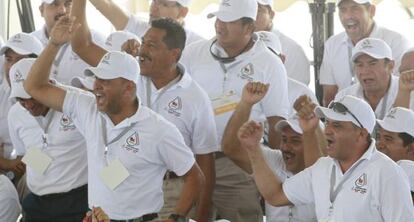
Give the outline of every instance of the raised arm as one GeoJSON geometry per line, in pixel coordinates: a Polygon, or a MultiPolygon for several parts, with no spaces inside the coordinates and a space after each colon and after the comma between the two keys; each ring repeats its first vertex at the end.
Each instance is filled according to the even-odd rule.
{"type": "Polygon", "coordinates": [[[305,167],[308,167],[314,164],[322,155],[322,150],[326,147],[321,147],[321,145],[326,144],[321,142],[326,140],[325,139],[322,134],[317,132],[321,132],[319,125],[319,118],[315,115],[314,110],[316,106],[308,96],[301,96],[295,101],[294,106],[297,111],[299,118],[299,123],[301,128],[303,132],[303,136],[304,156],[305,167]]]}
{"type": "Polygon", "coordinates": [[[66,94],[65,90],[54,85],[49,82],[49,74],[54,60],[61,46],[68,41],[79,26],[80,25],[74,25],[74,19],[66,15],[60,18],[59,20],[52,30],[48,44],[34,64],[31,69],[27,78],[24,83],[24,88],[33,98],[46,106],[58,111],[62,111],[64,99],[66,94]]]}
{"type": "Polygon", "coordinates": [[[74,22],[80,24],[78,31],[74,34],[71,40],[72,49],[78,54],[80,58],[90,65],[93,66],[97,66],[102,57],[108,52],[93,42],[89,27],[88,26],[86,18],[86,0],[73,0],[73,4],[71,14],[71,16],[76,18],[74,22]]]}
{"type": "Polygon", "coordinates": [[[260,141],[263,135],[263,126],[260,124],[253,121],[245,123],[239,130],[237,136],[240,142],[241,147],[246,151],[250,160],[251,166],[253,171],[254,179],[259,191],[268,203],[274,206],[282,206],[291,204],[284,193],[281,182],[268,166],[262,153],[260,146],[260,141]]]}
{"type": "Polygon", "coordinates": [[[396,99],[393,106],[396,107],[404,107],[410,109],[411,92],[414,90],[414,70],[408,70],[406,71],[401,73],[399,79],[399,87],[396,99]]]}
{"type": "Polygon", "coordinates": [[[117,30],[124,30],[128,22],[129,18],[128,14],[125,12],[116,4],[111,0],[90,0],[90,1],[94,6],[97,10],[101,12],[103,16],[107,18],[112,24],[115,28],[117,30]]]}
{"type": "Polygon", "coordinates": [[[252,170],[248,156],[245,150],[240,148],[240,143],[237,137],[237,133],[240,128],[244,123],[248,121],[253,105],[260,101],[266,94],[269,86],[258,82],[247,83],[244,87],[241,100],[232,116],[228,122],[223,135],[222,144],[222,149],[225,155],[229,157],[233,162],[245,171],[252,174],[252,170]]]}

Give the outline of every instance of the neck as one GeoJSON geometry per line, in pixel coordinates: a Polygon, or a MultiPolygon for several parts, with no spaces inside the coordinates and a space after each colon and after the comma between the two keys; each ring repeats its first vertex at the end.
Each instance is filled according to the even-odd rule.
{"type": "Polygon", "coordinates": [[[121,122],[127,118],[128,118],[134,115],[137,111],[139,106],[138,103],[138,99],[135,99],[133,102],[127,105],[123,106],[121,111],[119,113],[113,114],[107,114],[115,126],[121,122]]]}
{"type": "Polygon", "coordinates": [[[241,43],[233,46],[227,47],[223,47],[223,48],[229,57],[235,57],[241,54],[246,51],[248,51],[253,45],[253,41],[251,36],[247,41],[247,39],[241,43]]]}
{"type": "Polygon", "coordinates": [[[50,109],[48,108],[44,109],[46,110],[41,114],[44,118],[46,116],[50,109]]]}
{"type": "Polygon", "coordinates": [[[341,168],[342,173],[344,173],[348,171],[353,165],[354,164],[360,159],[369,148],[370,143],[369,145],[368,143],[364,149],[360,149],[356,151],[356,153],[349,158],[344,160],[338,160],[339,164],[341,168]]]}
{"type": "Polygon", "coordinates": [[[157,89],[158,89],[162,88],[175,79],[180,75],[180,71],[179,71],[178,67],[175,66],[175,67],[167,71],[169,72],[165,73],[162,73],[164,74],[155,77],[151,77],[151,80],[156,88],[157,89]]]}

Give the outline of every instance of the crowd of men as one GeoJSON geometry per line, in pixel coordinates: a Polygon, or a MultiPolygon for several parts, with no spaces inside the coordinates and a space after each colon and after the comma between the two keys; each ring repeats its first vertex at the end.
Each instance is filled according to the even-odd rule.
{"type": "Polygon", "coordinates": [[[187,27],[184,22],[191,0],[152,0],[148,20],[126,13],[112,0],[89,0],[111,23],[117,30],[105,39],[87,24],[86,0],[42,0],[39,10],[46,24],[34,33],[19,33],[1,43],[0,115],[0,221],[13,222],[21,215],[24,222],[59,221],[139,222],[150,221],[181,222],[189,221],[208,222],[222,219],[233,222],[262,222],[264,214],[268,222],[289,221],[388,221],[414,221],[414,66],[414,49],[403,35],[382,27],[374,21],[375,7],[371,0],[337,0],[339,16],[345,31],[327,40],[320,77],[324,92],[323,104],[319,104],[313,92],[308,87],[310,76],[310,63],[299,45],[274,27],[272,22],[275,14],[272,0],[222,0],[217,11],[209,13],[208,18],[215,19],[215,37],[206,40],[187,27]]]}

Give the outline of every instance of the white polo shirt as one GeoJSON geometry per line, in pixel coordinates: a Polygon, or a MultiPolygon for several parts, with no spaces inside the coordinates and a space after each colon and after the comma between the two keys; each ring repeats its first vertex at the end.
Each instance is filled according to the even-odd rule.
{"type": "Polygon", "coordinates": [[[115,126],[107,115],[98,111],[94,95],[80,90],[66,91],[63,111],[73,119],[75,124],[87,140],[89,180],[88,179],[89,206],[101,206],[111,219],[122,220],[136,218],[149,213],[157,213],[163,205],[162,182],[167,169],[173,171],[180,177],[190,170],[195,162],[193,154],[186,145],[180,133],[176,127],[161,116],[144,106],[140,106],[135,114],[115,126]],[[108,142],[115,138],[127,128],[134,124],[128,132],[117,141],[110,145],[107,157],[110,161],[118,159],[128,171],[130,175],[112,191],[103,182],[99,175],[107,163],[104,153],[104,139],[103,134],[105,129],[108,142]]]}
{"type": "Polygon", "coordinates": [[[332,169],[336,171],[336,176],[332,177],[332,181],[335,189],[344,177],[346,179],[333,204],[333,215],[330,221],[341,222],[346,222],[350,221],[357,222],[374,221],[378,222],[383,221],[391,222],[402,221],[414,221],[414,209],[410,194],[409,183],[407,177],[401,168],[394,162],[376,149],[374,140],[372,140],[370,147],[352,167],[348,171],[343,174],[337,161],[329,157],[322,157],[315,164],[285,181],[283,188],[285,194],[290,201],[295,205],[300,205],[314,203],[318,221],[327,221],[331,204],[330,195],[332,169]]]}
{"type": "Polygon", "coordinates": [[[26,171],[28,188],[37,195],[41,195],[67,192],[73,189],[87,184],[87,168],[86,143],[83,137],[77,129],[70,117],[60,112],[49,110],[46,116],[33,117],[20,103],[16,103],[11,107],[8,117],[8,122],[10,131],[10,135],[18,156],[24,156],[29,149],[37,148],[47,155],[52,158],[52,162],[43,174],[40,174],[28,166],[26,171]],[[48,147],[43,148],[43,137],[45,131],[47,134],[48,147]],[[50,121],[49,128],[47,126],[50,121]]]}
{"type": "MultiPolygon", "coordinates": [[[[139,37],[143,37],[147,31],[150,27],[150,23],[135,15],[131,15],[129,18],[128,22],[124,30],[128,31],[138,36],[139,37]]],[[[186,42],[185,44],[186,46],[197,41],[201,40],[205,40],[205,39],[193,31],[189,29],[184,26],[184,29],[186,33],[186,42]]]]}
{"type": "MultiPolygon", "coordinates": [[[[4,74],[4,67],[3,69],[4,63],[4,55],[2,56],[0,56],[0,82],[2,82],[5,77],[4,74]]],[[[4,42],[1,36],[0,37],[0,49],[3,46],[4,42]]]]}
{"type": "MultiPolygon", "coordinates": [[[[63,45],[56,56],[51,69],[51,74],[50,78],[56,79],[59,82],[64,84],[71,85],[71,79],[77,76],[84,77],[84,71],[89,65],[80,58],[72,49],[71,45],[68,43],[63,45]]],[[[31,34],[39,40],[45,47],[50,39],[46,35],[46,28],[44,27],[31,33],[31,34]]],[[[91,30],[92,40],[99,45],[104,46],[105,39],[98,32],[91,30]]]]}
{"type": "MultiPolygon", "coordinates": [[[[270,222],[288,222],[286,221],[295,222],[316,222],[315,208],[314,204],[296,206],[274,207],[266,202],[266,220],[270,222]]],[[[286,169],[286,166],[283,160],[282,152],[279,150],[275,150],[265,146],[262,146],[261,149],[266,162],[275,175],[276,175],[282,183],[288,178],[293,176],[293,173],[292,173],[286,169]]]]}
{"type": "Polygon", "coordinates": [[[287,76],[300,82],[308,86],[310,82],[310,63],[303,49],[299,44],[289,37],[282,33],[274,27],[270,31],[277,35],[280,41],[282,47],[282,51],[286,58],[284,64],[287,72],[287,76]]]}
{"type": "Polygon", "coordinates": [[[319,103],[315,95],[310,88],[305,85],[302,83],[290,78],[288,78],[288,97],[290,105],[289,110],[289,115],[290,115],[296,112],[293,107],[294,103],[299,97],[303,95],[307,95],[314,103],[319,104],[319,103]]]}
{"type": "Polygon", "coordinates": [[[7,159],[13,159],[14,157],[12,156],[13,148],[9,133],[9,129],[7,121],[7,117],[10,109],[14,102],[14,100],[10,100],[9,98],[11,90],[11,89],[7,82],[5,78],[0,81],[0,143],[3,143],[4,147],[4,150],[3,157],[7,159]]]}
{"type": "Polygon", "coordinates": [[[401,160],[396,163],[404,170],[404,171],[407,175],[410,183],[410,188],[411,192],[414,192],[414,161],[408,160],[401,160]]]}
{"type": "Polygon", "coordinates": [[[175,125],[181,133],[187,146],[191,148],[194,154],[205,154],[218,151],[219,147],[217,139],[214,115],[208,95],[205,92],[191,77],[180,64],[179,66],[182,76],[180,80],[172,85],[168,85],[163,88],[157,90],[150,78],[141,75],[137,85],[138,93],[142,99],[142,103],[175,125]],[[147,95],[149,91],[150,96],[147,95]]]}
{"type": "Polygon", "coordinates": [[[236,107],[231,105],[232,109],[224,109],[228,112],[217,112],[214,102],[220,100],[225,95],[232,95],[229,100],[240,101],[242,90],[246,83],[253,81],[258,81],[271,84],[267,94],[259,103],[253,106],[250,118],[263,123],[267,117],[277,116],[287,118],[289,109],[289,103],[287,89],[287,80],[286,71],[280,59],[273,53],[269,50],[263,41],[257,41],[258,37],[254,33],[254,44],[252,48],[238,56],[234,62],[223,64],[213,58],[210,52],[210,47],[213,52],[223,57],[227,56],[222,48],[217,44],[213,44],[214,39],[198,42],[189,46],[185,49],[181,60],[192,77],[207,93],[212,101],[215,112],[215,118],[217,126],[217,133],[219,141],[221,141],[223,133],[228,121],[236,107]]]}
{"type": "Polygon", "coordinates": [[[21,208],[17,192],[14,186],[11,182],[6,176],[2,175],[0,175],[0,215],[1,221],[10,222],[18,221],[17,220],[21,212],[21,208]]]}
{"type": "MultiPolygon", "coordinates": [[[[358,81],[352,71],[353,63],[350,59],[354,45],[352,43],[345,32],[341,33],[331,37],[326,41],[325,46],[323,59],[320,72],[320,83],[323,85],[337,85],[339,90],[341,90],[358,81]]],[[[369,37],[378,38],[384,40],[391,48],[393,57],[396,62],[394,71],[398,71],[400,64],[401,58],[405,50],[410,47],[410,43],[405,37],[398,33],[382,27],[375,25],[369,37]]]]}
{"type": "MultiPolygon", "coordinates": [[[[398,93],[399,77],[392,75],[391,78],[391,83],[387,93],[385,95],[380,101],[374,111],[377,119],[383,119],[388,111],[392,108],[398,93]]],[[[365,100],[363,89],[360,83],[357,83],[342,90],[338,92],[335,98],[335,100],[339,99],[346,95],[352,95],[365,100]]],[[[414,110],[414,94],[412,91],[410,101],[410,109],[414,110]]]]}

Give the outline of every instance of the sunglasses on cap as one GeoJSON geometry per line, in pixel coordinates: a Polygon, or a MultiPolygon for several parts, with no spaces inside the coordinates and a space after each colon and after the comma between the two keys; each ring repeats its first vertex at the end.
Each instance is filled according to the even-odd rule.
{"type": "Polygon", "coordinates": [[[333,110],[333,111],[337,113],[344,114],[349,113],[357,122],[361,128],[364,128],[360,121],[358,119],[346,106],[339,102],[331,102],[328,107],[328,108],[333,110]]]}

